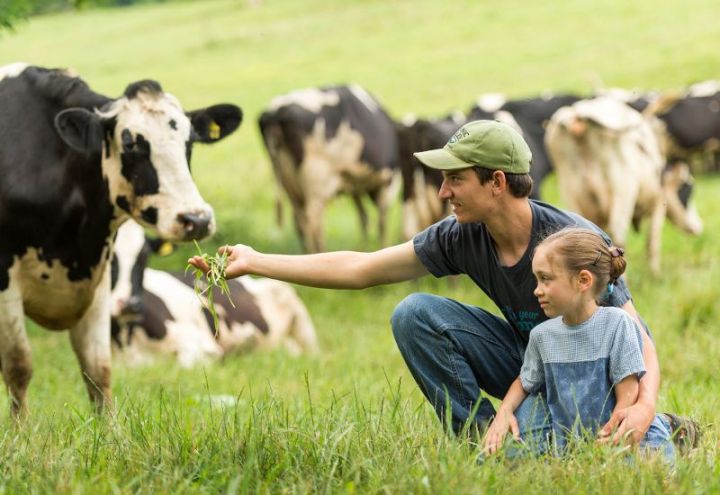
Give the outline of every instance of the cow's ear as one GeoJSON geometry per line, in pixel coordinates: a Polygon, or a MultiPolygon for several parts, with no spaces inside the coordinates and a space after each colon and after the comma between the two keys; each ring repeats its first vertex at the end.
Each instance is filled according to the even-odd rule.
{"type": "Polygon", "coordinates": [[[77,151],[91,153],[100,153],[102,149],[103,135],[103,127],[100,117],[93,113],[83,108],[71,108],[59,112],[55,117],[55,126],[59,134],[65,143],[77,151]]]}
{"type": "Polygon", "coordinates": [[[236,130],[242,121],[243,115],[242,111],[239,107],[229,104],[220,104],[186,113],[191,121],[194,132],[194,141],[205,143],[212,143],[220,140],[227,136],[236,130]]]}
{"type": "Polygon", "coordinates": [[[157,254],[161,256],[167,256],[174,252],[176,248],[175,244],[171,242],[162,239],[156,238],[146,238],[146,241],[152,252],[157,254]]]}

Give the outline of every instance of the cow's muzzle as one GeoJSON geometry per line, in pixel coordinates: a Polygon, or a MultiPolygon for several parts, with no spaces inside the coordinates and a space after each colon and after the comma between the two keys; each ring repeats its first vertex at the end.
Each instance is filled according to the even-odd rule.
{"type": "Polygon", "coordinates": [[[177,218],[182,225],[184,234],[182,239],[187,241],[197,239],[201,239],[205,237],[209,234],[210,230],[211,217],[204,214],[196,214],[180,213],[177,218]]]}

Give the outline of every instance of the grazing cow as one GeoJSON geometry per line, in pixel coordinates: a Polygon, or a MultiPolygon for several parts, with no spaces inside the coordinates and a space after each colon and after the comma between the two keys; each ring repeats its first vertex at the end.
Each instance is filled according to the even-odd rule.
{"type": "Polygon", "coordinates": [[[400,166],[402,179],[403,221],[403,235],[405,239],[410,239],[417,233],[445,216],[449,213],[448,205],[438,198],[438,193],[443,180],[443,175],[439,170],[425,167],[412,153],[443,147],[451,136],[465,123],[465,117],[459,112],[440,119],[428,119],[408,117],[397,125],[400,150],[400,166]]]}
{"type": "Polygon", "coordinates": [[[655,115],[662,124],[661,135],[664,139],[660,142],[666,150],[668,160],[671,164],[680,161],[686,161],[698,155],[705,155],[704,161],[709,163],[709,168],[716,170],[720,169],[720,92],[717,81],[707,81],[692,86],[685,92],[681,94],[668,94],[658,97],[644,110],[644,115],[655,115]]]}
{"type": "Polygon", "coordinates": [[[63,70],[47,69],[18,63],[0,68],[0,253],[0,361],[15,415],[26,410],[26,392],[32,371],[30,347],[24,324],[26,316],[50,330],[67,329],[92,401],[100,411],[111,400],[110,291],[110,267],[115,231],[130,216],[165,238],[184,241],[202,238],[215,231],[212,208],[202,199],[190,175],[189,158],[193,142],[214,143],[235,130],[241,122],[242,112],[234,105],[217,105],[185,114],[176,98],[163,92],[158,82],[147,80],[130,84],[120,98],[112,99],[92,91],[84,81],[63,70]]]}
{"type": "Polygon", "coordinates": [[[338,194],[345,193],[352,197],[360,214],[363,233],[367,234],[367,216],[361,200],[367,194],[378,207],[380,241],[385,244],[385,223],[386,211],[394,194],[399,160],[398,144],[394,124],[380,104],[360,86],[352,85],[300,90],[274,98],[269,107],[259,118],[259,125],[277,180],[285,192],[293,208],[296,228],[304,249],[310,253],[324,250],[323,227],[323,213],[328,202],[338,194]]]}
{"type": "Polygon", "coordinates": [[[543,180],[552,170],[552,164],[544,144],[545,128],[552,115],[560,108],[574,103],[581,99],[575,95],[565,94],[506,101],[495,110],[478,104],[472,107],[468,114],[468,120],[488,119],[488,110],[492,110],[493,119],[499,120],[512,126],[518,130],[528,144],[532,154],[532,163],[530,174],[533,179],[534,185],[531,197],[535,199],[540,199],[540,187],[543,180]]]}
{"type": "Polygon", "coordinates": [[[631,222],[637,228],[642,217],[651,217],[651,224],[648,236],[648,258],[652,271],[657,274],[660,267],[660,233],[666,213],[670,220],[683,230],[695,235],[702,231],[702,224],[690,200],[692,178],[686,165],[680,164],[664,169],[665,161],[656,137],[648,121],[639,113],[620,101],[606,96],[584,100],[558,110],[547,126],[546,144],[554,164],[561,192],[570,207],[607,231],[617,245],[624,245],[631,222]]]}
{"type": "Polygon", "coordinates": [[[282,282],[246,276],[227,281],[234,307],[216,288],[213,293],[215,307],[218,317],[217,332],[205,298],[201,301],[193,289],[194,278],[188,274],[172,274],[146,267],[149,253],[157,249],[150,240],[146,240],[143,227],[129,220],[118,231],[113,262],[113,277],[111,303],[113,352],[116,356],[133,364],[151,361],[158,355],[174,356],[182,367],[189,367],[197,363],[222,357],[230,353],[260,348],[273,348],[283,345],[293,354],[317,351],[317,341],[314,327],[306,308],[290,285],[282,282]]]}

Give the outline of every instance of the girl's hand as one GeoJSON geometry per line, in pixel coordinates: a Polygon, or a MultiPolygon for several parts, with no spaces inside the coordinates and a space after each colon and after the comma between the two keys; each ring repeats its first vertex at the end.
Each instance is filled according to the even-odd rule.
{"type": "Polygon", "coordinates": [[[520,437],[519,426],[516,417],[510,412],[500,409],[489,427],[485,437],[485,452],[488,454],[495,454],[502,446],[505,435],[510,431],[515,439],[519,441],[520,437]]]}

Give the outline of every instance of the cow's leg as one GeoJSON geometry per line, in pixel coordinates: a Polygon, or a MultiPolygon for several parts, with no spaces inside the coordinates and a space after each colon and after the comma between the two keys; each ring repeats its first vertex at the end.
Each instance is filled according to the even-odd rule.
{"type": "Polygon", "coordinates": [[[324,251],[324,238],[323,219],[326,202],[323,197],[314,197],[309,199],[305,209],[307,230],[306,233],[306,251],[312,253],[324,251]]]}
{"type": "Polygon", "coordinates": [[[353,193],[352,198],[358,212],[359,217],[361,226],[361,230],[364,242],[367,242],[368,238],[368,217],[367,212],[363,204],[362,199],[358,193],[353,193]]]}
{"type": "Polygon", "coordinates": [[[2,374],[7,387],[10,399],[11,411],[14,417],[24,416],[27,412],[26,391],[32,375],[32,367],[31,350],[24,323],[25,319],[21,294],[16,278],[17,270],[10,270],[9,285],[5,290],[0,291],[0,365],[2,369],[2,374]]]}
{"type": "Polygon", "coordinates": [[[627,236],[631,223],[637,197],[637,191],[626,190],[614,192],[611,200],[609,213],[607,230],[614,244],[620,246],[626,246],[627,236]]]}
{"type": "Polygon", "coordinates": [[[96,289],[92,304],[78,323],[70,329],[70,336],[72,347],[79,361],[84,380],[86,384],[90,398],[99,412],[111,407],[111,343],[110,314],[110,287],[109,264],[107,264],[103,278],[96,289]]]}
{"type": "Polygon", "coordinates": [[[660,273],[660,253],[662,228],[666,214],[666,205],[663,200],[662,195],[658,195],[651,213],[651,219],[647,241],[647,251],[650,268],[653,275],[658,276],[660,273]]]}
{"type": "Polygon", "coordinates": [[[401,177],[399,173],[393,173],[388,183],[382,186],[370,195],[377,206],[378,212],[378,229],[379,239],[382,246],[387,246],[387,230],[386,226],[387,220],[387,212],[397,195],[401,181],[401,177]]]}

